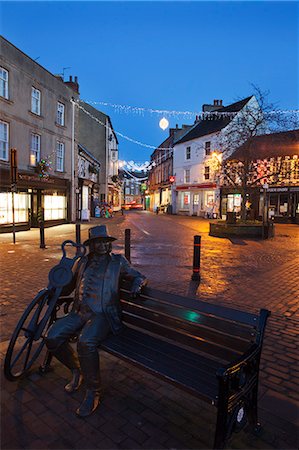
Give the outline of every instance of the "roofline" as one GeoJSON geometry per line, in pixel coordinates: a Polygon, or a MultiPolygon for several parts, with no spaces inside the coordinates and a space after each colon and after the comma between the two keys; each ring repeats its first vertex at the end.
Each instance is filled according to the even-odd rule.
{"type": "MultiPolygon", "coordinates": [[[[65,83],[62,79],[58,78],[58,74],[57,76],[55,75],[43,66],[34,60],[28,55],[20,49],[13,44],[13,43],[8,40],[2,35],[0,35],[0,39],[2,39],[21,53],[35,64],[45,71],[61,83],[72,93],[74,93],[75,91],[65,83]]],[[[80,95],[76,92],[77,95],[79,96],[80,95]]]]}
{"type": "Polygon", "coordinates": [[[82,144],[78,143],[78,147],[92,159],[100,166],[101,166],[100,160],[99,162],[91,152],[90,154],[90,151],[85,148],[82,144]]]}

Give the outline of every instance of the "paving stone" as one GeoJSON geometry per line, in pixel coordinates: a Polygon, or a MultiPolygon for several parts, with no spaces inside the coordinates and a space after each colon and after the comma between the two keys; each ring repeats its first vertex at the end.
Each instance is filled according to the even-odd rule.
{"type": "MultiPolygon", "coordinates": [[[[152,287],[184,295],[189,291],[194,298],[201,298],[208,302],[253,312],[263,307],[271,309],[272,313],[267,327],[261,363],[260,396],[260,417],[265,426],[261,437],[254,438],[244,432],[234,435],[229,448],[298,448],[295,425],[298,419],[295,407],[298,396],[298,354],[296,345],[299,327],[298,310],[299,267],[295,259],[299,252],[299,238],[298,227],[290,225],[277,225],[276,238],[266,241],[244,241],[247,245],[242,247],[224,239],[208,237],[208,222],[197,218],[160,215],[149,236],[144,235],[134,223],[134,214],[124,216],[122,221],[109,221],[109,231],[119,237],[116,251],[123,251],[124,228],[132,228],[132,263],[148,276],[152,287]],[[196,292],[190,281],[193,246],[193,236],[197,233],[202,234],[202,280],[196,292]],[[182,232],[184,236],[183,245],[173,245],[173,242],[182,242],[182,232]],[[172,258],[168,258],[171,247],[172,258]]],[[[101,353],[102,378],[105,391],[102,406],[91,417],[79,421],[74,412],[82,399],[82,391],[71,397],[64,395],[63,387],[70,374],[60,363],[53,361],[54,371],[42,377],[36,370],[26,379],[13,383],[3,379],[1,401],[5,406],[6,420],[2,419],[1,425],[11,439],[2,441],[3,450],[18,450],[24,448],[58,449],[91,448],[105,449],[130,448],[168,449],[205,448],[212,437],[216,410],[174,387],[136,369],[112,356],[101,353]]],[[[1,292],[0,299],[3,315],[0,319],[0,358],[2,366],[9,339],[18,319],[34,294],[46,285],[48,271],[61,257],[59,232],[65,235],[63,239],[74,236],[74,226],[67,225],[46,230],[47,250],[40,250],[37,242],[25,236],[22,241],[18,232],[15,253],[6,253],[13,247],[6,236],[0,235],[1,292]]],[[[83,224],[81,238],[86,239],[90,224],[83,224]]]]}

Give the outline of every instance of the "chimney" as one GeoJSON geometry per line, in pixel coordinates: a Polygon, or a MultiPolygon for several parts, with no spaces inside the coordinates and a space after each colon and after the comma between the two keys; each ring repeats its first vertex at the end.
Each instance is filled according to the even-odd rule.
{"type": "Polygon", "coordinates": [[[74,82],[72,76],[70,76],[69,79],[69,81],[66,81],[65,84],[71,88],[74,91],[79,94],[79,89],[78,78],[76,75],[74,78],[74,82]]]}
{"type": "Polygon", "coordinates": [[[222,101],[223,103],[223,100],[215,99],[214,98],[213,105],[209,104],[206,104],[202,105],[202,111],[205,112],[209,112],[216,111],[222,108],[223,106],[222,101]]]}

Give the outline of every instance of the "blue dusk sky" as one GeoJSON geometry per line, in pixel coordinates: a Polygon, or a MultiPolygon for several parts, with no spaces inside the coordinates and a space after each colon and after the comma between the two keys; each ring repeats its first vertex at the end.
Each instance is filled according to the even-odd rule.
{"type": "MultiPolygon", "coordinates": [[[[146,108],[200,112],[203,104],[220,98],[225,105],[252,94],[251,83],[270,91],[270,102],[276,102],[280,109],[298,109],[298,4],[294,2],[202,2],[198,1],[188,2],[125,2],[17,2],[9,1],[0,3],[1,34],[13,44],[54,74],[65,72],[65,80],[71,75],[78,76],[81,99],[146,108]]],[[[133,139],[156,147],[167,137],[168,131],[162,131],[159,127],[160,115],[146,113],[142,115],[120,112],[109,106],[95,106],[110,116],[115,130],[133,139]]],[[[120,159],[142,162],[149,159],[152,150],[129,142],[119,136],[120,159]]],[[[194,119],[177,116],[169,117],[170,125],[192,123],[194,119]]]]}

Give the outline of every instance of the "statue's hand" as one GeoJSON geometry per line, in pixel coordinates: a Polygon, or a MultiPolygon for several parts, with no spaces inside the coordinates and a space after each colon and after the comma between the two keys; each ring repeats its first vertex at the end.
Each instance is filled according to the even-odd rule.
{"type": "Polygon", "coordinates": [[[141,288],[140,286],[136,286],[131,289],[130,294],[131,298],[135,299],[136,298],[141,294],[141,288]]]}

